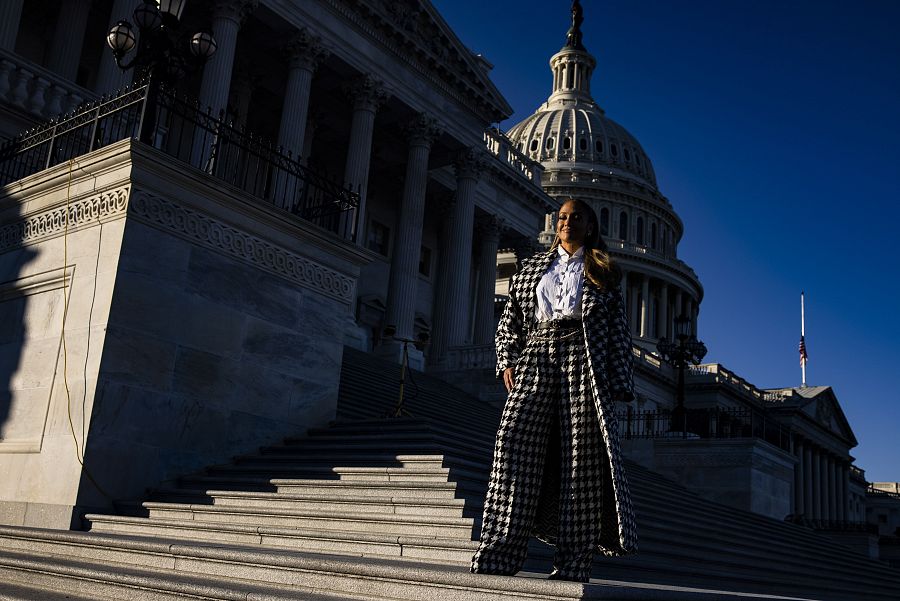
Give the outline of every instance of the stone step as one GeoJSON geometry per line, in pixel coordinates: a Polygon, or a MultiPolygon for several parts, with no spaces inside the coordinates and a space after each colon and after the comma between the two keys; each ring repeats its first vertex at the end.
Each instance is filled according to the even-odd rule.
{"type": "Polygon", "coordinates": [[[337,510],[352,510],[365,513],[385,513],[461,517],[466,503],[463,499],[452,498],[432,499],[413,496],[391,495],[387,496],[367,495],[352,496],[328,494],[313,495],[292,493],[268,493],[220,490],[196,491],[191,495],[185,495],[177,490],[169,494],[170,498],[159,498],[165,495],[159,490],[152,501],[174,503],[184,503],[185,498],[194,499],[193,504],[206,503],[215,506],[227,506],[290,509],[306,511],[320,509],[326,511],[337,510]]]}
{"type": "MultiPolygon", "coordinates": [[[[170,588],[197,592],[205,583],[206,599],[281,600],[287,591],[293,591],[294,599],[321,600],[323,591],[329,591],[331,599],[378,599],[400,601],[562,601],[580,599],[683,601],[747,601],[764,597],[741,595],[729,592],[606,581],[584,584],[538,578],[473,575],[463,568],[376,558],[360,559],[321,554],[190,544],[174,544],[165,541],[21,528],[19,533],[11,533],[12,527],[2,527],[0,536],[7,549],[24,549],[1,554],[0,566],[18,563],[20,568],[41,574],[58,586],[67,580],[91,578],[98,593],[135,583],[140,592],[165,583],[164,572],[171,574],[170,588]],[[229,587],[240,588],[239,596],[224,586],[216,589],[212,579],[227,582],[229,587]],[[247,595],[255,586],[266,591],[258,596],[247,595]]],[[[133,588],[129,596],[112,596],[118,599],[157,599],[165,597],[135,596],[133,588]]],[[[765,597],[771,601],[789,601],[784,597],[765,597]]]]}
{"type": "Polygon", "coordinates": [[[228,464],[211,466],[206,469],[207,474],[213,476],[224,475],[238,477],[265,477],[270,480],[295,478],[303,476],[309,479],[331,479],[394,482],[446,482],[450,471],[446,468],[419,468],[351,466],[337,467],[324,463],[294,468],[287,466],[276,467],[243,466],[228,464]]]}
{"type": "Polygon", "coordinates": [[[240,507],[219,507],[208,505],[199,505],[145,502],[142,506],[149,511],[149,520],[184,519],[207,523],[233,523],[246,525],[303,528],[391,534],[413,536],[434,536],[453,537],[471,541],[473,522],[472,518],[363,513],[354,511],[333,511],[325,513],[295,511],[283,509],[240,507]]]}
{"type": "Polygon", "coordinates": [[[452,496],[457,487],[454,483],[446,481],[434,481],[412,480],[405,481],[346,479],[342,480],[330,480],[303,478],[272,478],[248,476],[243,477],[219,475],[194,475],[181,477],[177,480],[178,486],[193,490],[220,489],[267,492],[300,492],[312,490],[325,490],[344,491],[350,494],[365,494],[364,490],[371,490],[375,494],[382,494],[384,490],[389,489],[414,491],[418,494],[435,497],[448,495],[452,496]]]}
{"type": "MultiPolygon", "coordinates": [[[[20,582],[0,580],[0,601],[116,601],[110,597],[100,597],[95,594],[76,594],[70,591],[58,590],[38,585],[27,585],[20,582]]],[[[23,573],[10,570],[9,575],[13,577],[22,576],[23,573]]],[[[0,572],[4,571],[0,564],[0,572]]]]}
{"type": "Polygon", "coordinates": [[[282,601],[362,601],[365,597],[346,595],[334,595],[324,591],[301,590],[291,586],[273,586],[257,582],[246,582],[218,576],[199,576],[182,573],[176,569],[154,569],[100,559],[88,561],[48,554],[34,554],[18,552],[5,552],[0,558],[0,575],[26,583],[7,596],[0,592],[0,599],[14,601],[46,601],[67,600],[104,601],[282,601]]]}
{"type": "Polygon", "coordinates": [[[332,462],[336,466],[358,467],[362,466],[383,467],[426,468],[439,469],[444,467],[445,456],[441,454],[426,454],[366,453],[336,445],[334,449],[324,453],[316,449],[306,449],[274,447],[263,447],[258,454],[239,455],[232,458],[236,465],[269,465],[278,466],[286,464],[306,465],[332,462]]]}
{"type": "Polygon", "coordinates": [[[360,434],[365,435],[382,433],[399,437],[406,435],[439,435],[451,440],[469,441],[474,443],[492,448],[496,435],[496,431],[499,420],[499,413],[491,424],[477,429],[447,422],[433,423],[424,420],[404,419],[343,421],[333,422],[329,427],[308,429],[306,435],[309,439],[324,437],[344,436],[360,434]]]}
{"type": "Polygon", "coordinates": [[[143,537],[153,537],[256,546],[285,548],[342,555],[373,557],[377,556],[468,565],[477,546],[475,542],[461,538],[407,536],[379,533],[260,526],[172,519],[160,520],[125,516],[92,514],[88,517],[91,532],[143,537]]]}
{"type": "Polygon", "coordinates": [[[422,434],[396,435],[380,434],[341,434],[323,435],[309,438],[289,437],[284,440],[284,444],[277,447],[264,447],[265,452],[296,452],[307,453],[313,451],[325,454],[331,451],[344,451],[379,454],[404,452],[409,453],[417,452],[424,453],[436,452],[445,454],[455,459],[466,459],[481,465],[490,463],[492,457],[493,443],[481,443],[468,439],[455,438],[436,434],[422,434]]]}

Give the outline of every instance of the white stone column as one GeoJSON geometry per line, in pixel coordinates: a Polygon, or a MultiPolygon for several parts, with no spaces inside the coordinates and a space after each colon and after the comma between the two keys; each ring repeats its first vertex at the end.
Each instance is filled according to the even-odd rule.
{"type": "Polygon", "coordinates": [[[812,454],[812,464],[813,468],[812,472],[813,490],[813,519],[822,519],[822,475],[820,454],[816,448],[812,454]]]}
{"type": "Polygon", "coordinates": [[[10,51],[14,51],[24,0],[3,0],[0,4],[0,48],[10,51]]]}
{"type": "Polygon", "coordinates": [[[81,57],[88,15],[90,10],[91,0],[63,0],[61,9],[57,17],[55,33],[51,40],[48,56],[48,67],[66,79],[75,82],[77,72],[81,57]]]}
{"type": "Polygon", "coordinates": [[[795,455],[798,461],[795,465],[794,482],[794,505],[793,512],[795,516],[805,513],[804,496],[805,483],[804,478],[804,444],[798,437],[795,444],[795,455]]]}
{"type": "Polygon", "coordinates": [[[834,511],[835,505],[835,492],[834,469],[833,457],[830,454],[825,457],[825,472],[824,476],[826,485],[825,508],[825,517],[830,521],[835,519],[835,515],[834,511]]]}
{"type": "Polygon", "coordinates": [[[497,253],[502,223],[500,219],[494,216],[489,216],[479,221],[478,227],[479,245],[478,284],[475,329],[473,342],[477,345],[493,344],[495,334],[494,313],[496,282],[497,253]]]}
{"type": "Polygon", "coordinates": [[[662,281],[659,293],[657,320],[657,338],[668,337],[668,286],[666,282],[662,281]]]}
{"type": "Polygon", "coordinates": [[[640,330],[639,312],[638,309],[639,305],[638,298],[638,285],[634,283],[629,287],[628,314],[628,319],[632,335],[638,335],[640,330]]]}
{"type": "Polygon", "coordinates": [[[692,301],[690,318],[691,320],[691,331],[694,336],[697,336],[698,327],[699,301],[692,301]]]}
{"type": "Polygon", "coordinates": [[[622,294],[626,296],[626,303],[627,301],[627,287],[628,273],[625,269],[621,269],[621,276],[620,287],[622,294]]]}
{"type": "Polygon", "coordinates": [[[355,218],[356,229],[354,235],[359,244],[365,245],[367,187],[370,165],[376,113],[378,109],[388,98],[388,94],[380,82],[369,76],[363,76],[345,90],[353,101],[353,113],[345,167],[345,184],[359,193],[359,205],[355,218]]]}
{"type": "Polygon", "coordinates": [[[217,51],[204,67],[199,96],[199,101],[202,108],[210,107],[215,117],[226,107],[229,95],[238,34],[242,22],[257,5],[259,0],[215,0],[213,9],[212,28],[217,44],[217,51]]]}
{"type": "Polygon", "coordinates": [[[649,323],[650,317],[649,278],[648,275],[642,275],[641,290],[640,313],[640,336],[644,338],[648,337],[650,333],[649,323]]]}
{"type": "Polygon", "coordinates": [[[681,288],[676,289],[675,300],[675,313],[673,318],[682,316],[683,312],[683,294],[681,288]]]}
{"type": "Polygon", "coordinates": [[[849,465],[845,461],[841,467],[842,508],[842,519],[848,522],[851,518],[850,513],[849,476],[850,478],[849,465]]]}
{"type": "Polygon", "coordinates": [[[432,319],[434,326],[431,332],[431,338],[428,353],[428,360],[431,365],[441,365],[445,361],[449,344],[449,334],[446,324],[446,315],[450,309],[445,301],[449,284],[447,275],[450,269],[452,237],[451,217],[454,212],[456,200],[455,194],[446,196],[441,195],[432,200],[437,207],[440,225],[439,236],[440,251],[438,255],[437,274],[432,306],[432,319]]]}
{"type": "MultiPolygon", "coordinates": [[[[428,162],[432,142],[440,132],[434,119],[420,113],[405,129],[409,142],[407,163],[403,194],[392,256],[385,320],[385,326],[395,326],[397,338],[412,338],[414,331],[414,317],[426,189],[428,173],[428,162]]],[[[397,345],[384,344],[384,351],[393,355],[397,345]]]]}
{"type": "Polygon", "coordinates": [[[835,495],[834,512],[834,519],[840,521],[844,521],[843,512],[843,506],[844,502],[842,497],[843,493],[841,460],[836,457],[833,466],[835,495]]]}
{"type": "Polygon", "coordinates": [[[288,61],[288,69],[277,144],[286,152],[290,151],[294,158],[298,158],[302,151],[307,123],[312,78],[319,64],[330,54],[321,44],[319,39],[310,33],[308,29],[304,28],[294,34],[283,49],[288,61]]]}
{"type": "MultiPolygon", "coordinates": [[[[94,89],[98,94],[109,94],[131,83],[133,76],[133,70],[124,71],[118,67],[104,35],[103,41],[98,41],[98,45],[102,42],[101,57],[94,89]]],[[[108,23],[107,31],[113,27],[119,20],[127,20],[133,23],[133,12],[136,7],[141,4],[143,0],[114,0],[108,23]]]]}
{"type": "Polygon", "coordinates": [[[450,222],[451,227],[450,260],[448,276],[448,285],[446,301],[449,309],[446,322],[450,347],[464,344],[467,332],[469,300],[471,298],[469,286],[472,262],[472,248],[475,196],[475,191],[482,166],[480,153],[475,149],[468,149],[459,155],[455,161],[456,179],[456,201],[450,222]]]}
{"type": "Polygon", "coordinates": [[[813,477],[812,450],[808,442],[803,445],[804,487],[804,514],[807,519],[812,518],[814,512],[813,505],[813,477]]]}

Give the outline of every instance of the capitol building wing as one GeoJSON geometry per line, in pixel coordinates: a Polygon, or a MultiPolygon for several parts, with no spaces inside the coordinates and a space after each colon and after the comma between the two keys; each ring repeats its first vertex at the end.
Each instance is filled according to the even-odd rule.
{"type": "Polygon", "coordinates": [[[485,414],[502,404],[506,390],[494,376],[496,324],[518,262],[551,244],[555,212],[568,197],[583,200],[596,210],[604,240],[620,269],[632,336],[637,399],[619,405],[618,427],[628,459],[720,504],[812,528],[875,558],[880,540],[865,520],[882,519],[884,541],[897,510],[896,482],[871,487],[850,452],[858,444],[833,389],[825,385],[760,389],[720,363],[697,361],[680,374],[658,352],[658,340],[697,337],[704,291],[697,273],[677,255],[686,227],[658,184],[651,159],[636,138],[603,111],[590,90],[597,59],[587,49],[575,22],[562,49],[550,58],[550,96],[534,113],[504,132],[495,127],[514,111],[491,80],[491,62],[467,48],[427,0],[189,0],[178,24],[186,31],[214,35],[216,52],[203,67],[161,83],[118,68],[106,44],[107,31],[141,4],[141,0],[2,0],[0,9],[0,276],[0,450],[0,522],[67,529],[84,513],[229,458],[328,424],[340,416],[338,401],[348,357],[448,383],[470,395],[485,414]]]}

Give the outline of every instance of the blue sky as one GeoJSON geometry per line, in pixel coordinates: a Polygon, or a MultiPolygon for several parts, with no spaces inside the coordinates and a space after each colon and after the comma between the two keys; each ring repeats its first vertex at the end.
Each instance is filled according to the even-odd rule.
{"type": "MultiPolygon", "coordinates": [[[[900,260],[896,249],[900,228],[900,1],[768,0],[584,0],[584,44],[599,61],[591,84],[594,97],[607,113],[636,136],[653,162],[660,187],[686,224],[678,255],[696,270],[705,288],[698,331],[710,350],[707,360],[723,364],[760,388],[798,385],[799,295],[805,289],[809,385],[832,385],[860,443],[852,452],[870,481],[900,480],[900,401],[895,370],[900,366],[900,260]]],[[[505,130],[531,113],[550,93],[549,57],[563,45],[569,22],[569,1],[436,0],[435,5],[463,42],[496,65],[491,76],[516,111],[501,127],[505,130]]]]}

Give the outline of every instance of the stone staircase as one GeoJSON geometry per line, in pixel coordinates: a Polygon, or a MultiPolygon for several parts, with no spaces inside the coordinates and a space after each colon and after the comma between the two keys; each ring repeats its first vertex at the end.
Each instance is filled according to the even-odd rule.
{"type": "Polygon", "coordinates": [[[0,526],[0,599],[80,599],[353,600],[650,599],[667,600],[807,599],[867,601],[900,599],[900,571],[871,560],[805,528],[740,511],[704,499],[631,461],[626,464],[638,521],[640,554],[596,561],[591,585],[546,580],[553,549],[535,542],[522,578],[469,575],[499,409],[467,396],[445,383],[416,372],[405,403],[411,417],[382,419],[395,403],[399,368],[346,348],[337,423],[192,475],[151,491],[146,501],[119,503],[117,515],[85,515],[85,533],[0,526]]]}

